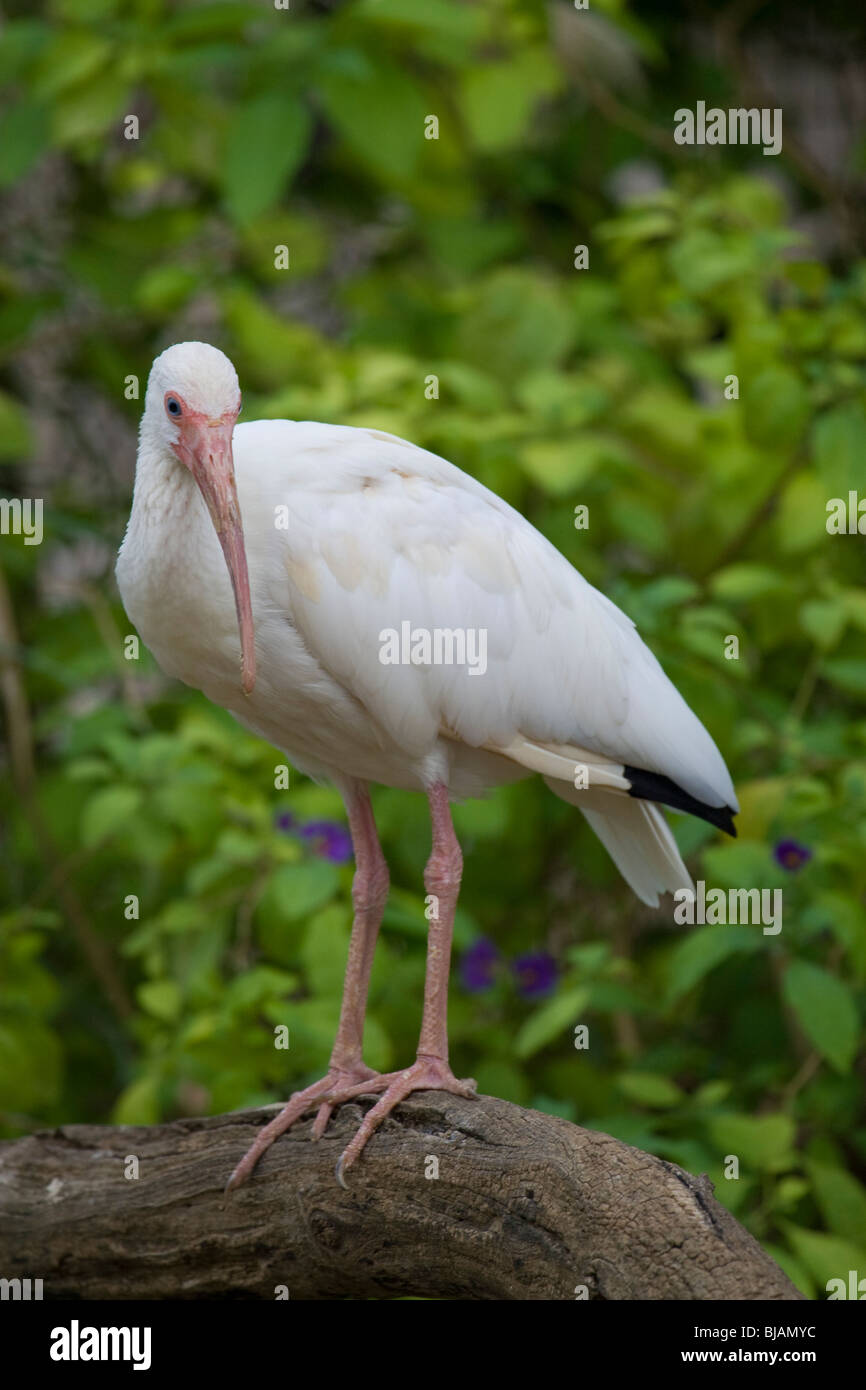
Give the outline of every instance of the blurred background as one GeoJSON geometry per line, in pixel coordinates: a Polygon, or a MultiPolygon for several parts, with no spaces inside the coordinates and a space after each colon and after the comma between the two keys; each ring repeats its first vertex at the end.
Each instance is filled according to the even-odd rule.
{"type": "MultiPolygon", "coordinates": [[[[350,919],[351,853],[340,798],[294,774],[288,791],[273,785],[280,757],[200,696],[164,678],[146,652],[131,661],[112,567],[130,505],[140,400],[152,356],[177,339],[205,338],[233,357],[244,391],[244,414],[376,426],[443,454],[506,497],[631,617],[728,758],[743,805],[736,842],[684,817],[674,827],[694,876],[713,886],[784,888],[784,928],[681,926],[633,898],[581,818],[534,780],[455,810],[467,864],[457,930],[450,1015],[453,1069],[492,1094],[599,1128],[714,1180],[717,1193],[811,1297],[866,1264],[866,1130],[862,1036],[866,950],[866,598],[863,536],[827,534],[827,501],[866,491],[866,64],[860,5],[596,0],[583,12],[566,0],[380,0],[198,3],[167,0],[12,0],[0,28],[0,495],[45,500],[42,544],[0,534],[0,797],[0,1134],[72,1121],[144,1123],[279,1100],[324,1072],[336,1024],[350,919]],[[784,151],[674,144],[674,110],[696,104],[782,108],[784,151]],[[574,1024],[589,1025],[589,1050],[574,1050],[574,1024]],[[290,1027],[290,1050],[274,1050],[277,1024],[290,1027]],[[739,636],[739,659],[725,659],[726,636],[739,636]],[[274,268],[277,245],[289,247],[289,269],[274,268]]],[[[425,943],[421,874],[430,844],[424,798],[382,789],[373,795],[394,884],[373,975],[365,1060],[382,1069],[412,1060],[420,1021],[425,943]]]]}

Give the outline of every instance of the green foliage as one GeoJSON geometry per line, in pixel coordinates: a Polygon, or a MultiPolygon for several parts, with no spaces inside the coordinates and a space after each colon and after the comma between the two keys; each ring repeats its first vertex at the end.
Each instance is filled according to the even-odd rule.
{"type": "MultiPolygon", "coordinates": [[[[455,972],[451,1004],[452,1063],[486,1090],[603,1129],[714,1179],[717,1192],[811,1295],[866,1262],[866,1137],[861,1078],[866,964],[866,611],[861,537],[827,534],[827,501],[863,487],[866,446],[866,266],[825,262],[793,231],[777,188],[726,152],[659,155],[658,191],[613,203],[609,176],[647,153],[639,137],[592,110],[540,3],[377,0],[280,12],[254,2],[156,6],[149,0],[65,0],[6,20],[1,38],[0,182],[16,209],[0,266],[0,464],[5,492],[46,497],[44,545],[3,536],[1,557],[17,616],[38,771],[35,803],[17,797],[10,761],[0,765],[8,822],[0,872],[0,1121],[6,1134],[70,1120],[139,1123],[274,1100],[323,1073],[336,1024],[351,914],[351,872],[276,823],[344,819],[337,794],[293,776],[289,792],[274,790],[279,755],[196,695],[161,678],[150,658],[123,659],[128,628],[105,560],[123,534],[140,400],[126,400],[123,384],[171,340],[206,336],[233,356],[244,388],[244,418],[287,416],[376,426],[448,456],[527,514],[582,572],[627,611],[727,755],[743,803],[736,844],[684,818],[674,824],[695,876],[712,886],[784,889],[784,927],[777,936],[747,925],[682,927],[636,903],[578,814],[532,780],[455,811],[468,865],[456,934],[458,956],[483,934],[502,952],[489,989],[471,994],[455,972]],[[542,948],[557,960],[559,981],[548,998],[522,998],[509,962],[542,948]],[[792,839],[812,852],[799,866],[781,868],[773,848],[792,839]],[[124,138],[124,117],[138,112],[141,138],[124,138]],[[590,247],[590,269],[573,268],[578,244],[590,247]],[[276,246],[289,247],[290,269],[275,269],[276,246]],[[65,465],[45,468],[48,439],[65,465]],[[59,598],[51,574],[73,573],[59,598]]],[[[426,926],[421,875],[430,833],[422,800],[382,788],[374,800],[394,883],[373,972],[365,1056],[372,1066],[397,1066],[413,1057],[422,999],[426,926]]],[[[609,39],[652,57],[665,40],[618,5],[597,16],[609,39]]],[[[644,117],[669,130],[672,106],[663,71],[648,66],[644,117]]]]}

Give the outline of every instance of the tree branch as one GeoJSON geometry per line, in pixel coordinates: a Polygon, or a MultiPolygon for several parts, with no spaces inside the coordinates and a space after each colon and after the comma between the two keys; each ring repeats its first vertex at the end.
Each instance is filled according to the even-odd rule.
{"type": "Polygon", "coordinates": [[[424,1297],[477,1300],[574,1300],[581,1285],[594,1300],[796,1300],[802,1296],[744,1228],[715,1200],[710,1183],[608,1136],[486,1096],[474,1101],[429,1091],[411,1097],[386,1121],[348,1177],[349,1192],[338,1187],[333,1170],[367,1100],[340,1107],[321,1142],[311,1143],[306,1121],[270,1148],[248,1185],[226,1198],[223,1184],[269,1111],[250,1111],[148,1127],[71,1125],[0,1145],[0,1274],[44,1279],[44,1298],[110,1299],[276,1298],[281,1285],[292,1299],[424,1297]],[[139,1177],[127,1177],[131,1156],[138,1160],[139,1177]]]}

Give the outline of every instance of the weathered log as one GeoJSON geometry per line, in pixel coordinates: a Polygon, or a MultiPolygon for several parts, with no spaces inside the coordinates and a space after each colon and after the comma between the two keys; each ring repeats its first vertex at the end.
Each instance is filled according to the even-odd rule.
{"type": "Polygon", "coordinates": [[[347,1176],[348,1192],[337,1185],[333,1168],[367,1101],[342,1106],[319,1143],[310,1142],[310,1120],[299,1125],[270,1148],[247,1185],[226,1198],[223,1184],[270,1109],[175,1121],[151,1127],[68,1125],[0,1145],[0,1275],[43,1279],[45,1299],[382,1298],[411,1295],[440,1299],[795,1300],[802,1296],[746,1230],[715,1200],[711,1183],[599,1132],[492,1098],[465,1100],[438,1091],[411,1096],[385,1123],[347,1176]]]}

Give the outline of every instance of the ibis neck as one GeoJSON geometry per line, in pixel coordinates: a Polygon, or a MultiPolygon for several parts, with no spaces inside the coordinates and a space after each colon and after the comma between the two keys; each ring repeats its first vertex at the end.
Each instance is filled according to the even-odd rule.
{"type": "Polygon", "coordinates": [[[154,443],[142,438],[139,444],[130,521],[145,521],[158,517],[162,519],[201,516],[206,520],[207,514],[198,489],[188,469],[160,443],[154,443]]]}
{"type": "MultiPolygon", "coordinates": [[[[142,439],[138,453],[132,507],[118,559],[117,574],[126,608],[152,648],[157,638],[145,628],[152,614],[163,614],[183,593],[200,596],[211,593],[231,598],[229,578],[220,543],[197,484],[185,466],[162,447],[152,447],[147,439],[142,439]]],[[[234,619],[233,606],[228,609],[234,619]]]]}
{"type": "Polygon", "coordinates": [[[121,553],[125,563],[137,554],[159,557],[160,568],[169,573],[173,565],[200,565],[204,556],[208,556],[217,570],[224,562],[206,505],[194,480],[186,467],[162,446],[154,446],[142,438],[138,452],[132,504],[121,553]]]}

